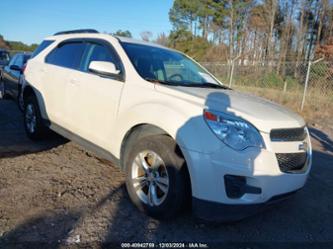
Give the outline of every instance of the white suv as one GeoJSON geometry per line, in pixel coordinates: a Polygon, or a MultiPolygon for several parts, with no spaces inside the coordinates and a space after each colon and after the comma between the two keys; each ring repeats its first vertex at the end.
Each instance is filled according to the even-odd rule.
{"type": "Polygon", "coordinates": [[[167,218],[175,215],[187,203],[192,202],[192,209],[196,216],[205,220],[224,221],[238,220],[251,214],[271,203],[289,196],[304,186],[311,167],[311,147],[309,134],[303,119],[294,113],[278,105],[258,97],[240,93],[227,87],[192,59],[177,51],[154,44],[99,33],[93,30],[80,30],[68,32],[61,32],[45,39],[29,61],[25,73],[26,84],[23,91],[25,106],[25,126],[28,137],[39,140],[45,133],[45,129],[49,128],[106,158],[115,161],[127,174],[126,185],[130,198],[137,207],[155,218],[167,218]]]}

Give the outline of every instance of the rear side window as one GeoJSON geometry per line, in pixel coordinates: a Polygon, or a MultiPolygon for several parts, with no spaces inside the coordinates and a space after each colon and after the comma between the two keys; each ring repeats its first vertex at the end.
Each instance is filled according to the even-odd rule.
{"type": "Polygon", "coordinates": [[[33,58],[43,51],[45,49],[55,41],[52,40],[44,40],[34,51],[31,56],[31,58],[33,58]]]}
{"type": "Polygon", "coordinates": [[[63,67],[74,69],[78,69],[80,65],[81,59],[82,56],[86,46],[86,44],[81,42],[67,42],[69,43],[64,43],[59,46],[48,55],[46,59],[46,63],[47,63],[63,67]]]}
{"type": "Polygon", "coordinates": [[[111,62],[115,64],[117,69],[121,70],[118,62],[116,58],[117,58],[111,50],[107,47],[103,45],[94,43],[90,43],[88,47],[85,54],[85,58],[82,62],[81,66],[81,70],[82,70],[87,72],[91,61],[104,61],[111,62]]]}

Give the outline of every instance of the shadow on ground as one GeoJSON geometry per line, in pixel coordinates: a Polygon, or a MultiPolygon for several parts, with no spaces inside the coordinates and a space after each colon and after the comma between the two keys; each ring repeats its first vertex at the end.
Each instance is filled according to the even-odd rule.
{"type": "Polygon", "coordinates": [[[320,130],[313,127],[312,127],[310,128],[309,129],[310,133],[312,138],[313,138],[319,142],[324,150],[328,152],[329,152],[333,153],[333,142],[332,140],[327,134],[320,130]]]}
{"type": "Polygon", "coordinates": [[[12,100],[0,100],[0,158],[11,157],[48,150],[68,142],[66,139],[56,134],[50,132],[48,138],[43,141],[34,142],[29,139],[26,135],[24,130],[23,117],[23,113],[20,112],[17,106],[12,100]]]}

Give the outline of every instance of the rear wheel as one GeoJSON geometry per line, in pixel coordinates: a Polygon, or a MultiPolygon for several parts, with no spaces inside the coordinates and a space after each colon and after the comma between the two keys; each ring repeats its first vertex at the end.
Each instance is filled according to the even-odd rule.
{"type": "Polygon", "coordinates": [[[133,203],[141,210],[153,217],[163,219],[174,216],[181,210],[188,199],[186,169],[185,162],[183,158],[176,153],[177,149],[176,145],[172,138],[164,135],[146,137],[134,143],[124,157],[127,175],[126,186],[130,197],[133,203]]]}
{"type": "Polygon", "coordinates": [[[24,114],[24,124],[26,133],[28,137],[34,140],[38,140],[43,138],[44,137],[46,132],[46,128],[43,124],[38,104],[37,100],[35,96],[31,95],[27,99],[25,103],[24,114]]]}
{"type": "Polygon", "coordinates": [[[0,84],[0,98],[3,99],[8,99],[8,96],[5,89],[5,84],[1,79],[0,84]]]}

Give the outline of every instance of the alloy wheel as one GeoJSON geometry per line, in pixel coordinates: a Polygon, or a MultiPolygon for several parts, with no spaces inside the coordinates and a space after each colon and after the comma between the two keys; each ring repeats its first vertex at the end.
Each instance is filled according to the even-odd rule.
{"type": "Polygon", "coordinates": [[[34,106],[30,103],[26,106],[25,113],[25,121],[27,129],[30,133],[34,133],[36,129],[37,119],[37,118],[34,106]]]}
{"type": "Polygon", "coordinates": [[[132,185],[137,195],[141,201],[150,206],[160,206],[166,198],[169,190],[169,178],[167,170],[164,162],[160,156],[156,153],[150,150],[146,150],[138,153],[134,160],[132,165],[131,178],[132,185]]]}

